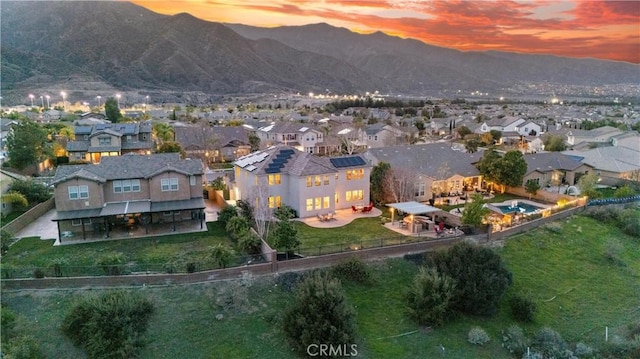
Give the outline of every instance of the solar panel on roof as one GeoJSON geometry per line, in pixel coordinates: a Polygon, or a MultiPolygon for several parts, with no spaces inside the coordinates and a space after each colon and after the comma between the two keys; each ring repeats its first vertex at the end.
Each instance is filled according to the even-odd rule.
{"type": "Polygon", "coordinates": [[[255,170],[256,168],[255,166],[251,165],[250,165],[246,167],[246,171],[247,170],[251,172],[255,170]]]}
{"type": "Polygon", "coordinates": [[[96,126],[96,130],[103,130],[105,129],[105,125],[103,124],[99,124],[97,125],[96,126]]]}
{"type": "Polygon", "coordinates": [[[354,157],[331,158],[330,161],[334,167],[339,168],[357,166],[365,165],[366,163],[361,157],[357,156],[352,156],[354,157]]]}
{"type": "Polygon", "coordinates": [[[278,168],[266,168],[265,171],[265,173],[271,174],[276,173],[280,173],[280,169],[278,168]]]}

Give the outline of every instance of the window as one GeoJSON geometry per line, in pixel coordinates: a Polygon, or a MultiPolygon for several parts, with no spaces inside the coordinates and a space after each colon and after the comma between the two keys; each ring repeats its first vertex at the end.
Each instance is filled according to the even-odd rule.
{"type": "Polygon", "coordinates": [[[321,176],[315,176],[315,186],[320,186],[322,185],[322,181],[321,176]]]}
{"type": "Polygon", "coordinates": [[[324,198],[323,196],[323,208],[326,208],[324,209],[330,208],[330,198],[329,196],[325,196],[324,198]]]}
{"type": "Polygon", "coordinates": [[[310,199],[306,199],[306,210],[308,211],[312,211],[313,209],[313,199],[309,198],[310,199]]]}
{"type": "Polygon", "coordinates": [[[279,174],[273,174],[268,176],[268,184],[271,185],[277,185],[281,184],[281,175],[279,174]]]}
{"type": "Polygon", "coordinates": [[[347,180],[352,180],[363,179],[364,177],[364,169],[357,169],[353,170],[348,170],[346,173],[347,180]]]}
{"type": "Polygon", "coordinates": [[[269,208],[275,208],[280,207],[281,203],[281,196],[270,196],[269,199],[269,208]]]}
{"type": "Polygon", "coordinates": [[[88,187],[87,185],[82,185],[78,186],[70,186],[68,187],[68,191],[69,199],[73,200],[80,199],[84,199],[89,198],[89,194],[88,187]]]}
{"type": "Polygon", "coordinates": [[[139,192],[140,190],[140,180],[138,179],[135,179],[131,180],[117,180],[113,181],[113,187],[114,193],[131,192],[139,192]]]}
{"type": "Polygon", "coordinates": [[[339,178],[339,173],[335,173],[335,180],[337,181],[339,178]]]}
{"type": "Polygon", "coordinates": [[[320,197],[316,197],[315,200],[315,209],[318,210],[316,209],[320,209],[322,208],[321,206],[321,202],[322,198],[320,197]]]}
{"type": "Polygon", "coordinates": [[[178,189],[178,179],[176,178],[169,178],[165,179],[161,179],[161,190],[164,191],[177,191],[178,189]]]}
{"type": "Polygon", "coordinates": [[[196,184],[196,177],[192,175],[192,176],[189,177],[190,182],[190,186],[195,186],[196,184]]]}
{"type": "Polygon", "coordinates": [[[362,201],[364,197],[363,196],[363,190],[354,190],[350,191],[347,191],[346,194],[346,201],[362,201]]]}
{"type": "Polygon", "coordinates": [[[415,196],[417,197],[421,197],[425,195],[425,183],[417,183],[415,187],[415,196]]]}
{"type": "Polygon", "coordinates": [[[335,198],[335,203],[338,204],[339,202],[339,196],[338,192],[335,192],[334,196],[335,198]]]}
{"type": "Polygon", "coordinates": [[[324,175],[324,185],[329,185],[329,175],[324,175]]]}
{"type": "Polygon", "coordinates": [[[127,141],[131,141],[132,137],[131,135],[127,135],[126,138],[127,141]]]}
{"type": "Polygon", "coordinates": [[[107,146],[111,145],[111,137],[99,137],[99,145],[102,146],[107,146]]]}
{"type": "Polygon", "coordinates": [[[83,224],[88,225],[89,225],[92,223],[90,218],[85,218],[83,219],[72,219],[72,226],[79,226],[83,224]]]}
{"type": "Polygon", "coordinates": [[[312,187],[312,178],[311,176],[307,176],[306,181],[306,186],[308,187],[312,187]]]}
{"type": "Polygon", "coordinates": [[[147,135],[145,134],[143,134],[142,137],[143,140],[146,140],[147,139],[147,135]]]}

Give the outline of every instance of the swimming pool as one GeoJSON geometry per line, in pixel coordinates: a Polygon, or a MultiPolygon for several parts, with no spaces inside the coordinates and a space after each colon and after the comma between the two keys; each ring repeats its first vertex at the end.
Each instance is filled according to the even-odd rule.
{"type": "Polygon", "coordinates": [[[506,205],[494,205],[494,207],[500,210],[504,214],[518,213],[529,214],[545,208],[526,203],[521,202],[517,202],[506,205]]]}

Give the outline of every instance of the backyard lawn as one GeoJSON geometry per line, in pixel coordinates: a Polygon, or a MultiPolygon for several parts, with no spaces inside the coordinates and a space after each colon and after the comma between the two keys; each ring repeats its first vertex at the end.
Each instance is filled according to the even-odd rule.
{"type": "MultiPolygon", "coordinates": [[[[637,258],[640,251],[640,241],[622,233],[619,229],[586,217],[576,216],[507,240],[503,248],[495,248],[513,273],[514,283],[506,295],[530,293],[539,307],[536,322],[522,326],[528,336],[544,325],[551,327],[572,343],[582,341],[596,347],[604,342],[604,326],[609,326],[610,338],[621,333],[627,323],[640,320],[640,263],[637,258]],[[615,239],[620,243],[614,261],[606,257],[609,242],[615,239]]],[[[149,343],[141,358],[294,358],[279,328],[283,309],[290,304],[292,294],[283,290],[276,277],[269,276],[230,281],[181,286],[149,287],[139,289],[155,303],[157,310],[152,319],[147,337],[149,343]],[[218,314],[223,314],[222,320],[215,319],[218,314]]],[[[501,331],[514,323],[509,314],[505,299],[498,314],[491,318],[463,316],[436,329],[421,328],[406,317],[403,294],[418,269],[417,265],[403,259],[391,259],[373,263],[375,283],[368,285],[344,283],[347,300],[355,307],[359,337],[357,341],[360,358],[413,358],[436,357],[465,358],[511,358],[510,354],[501,347],[501,331]],[[467,343],[467,333],[473,326],[482,326],[492,338],[485,346],[475,346],[467,343]]],[[[59,331],[61,321],[75,297],[103,291],[99,289],[87,290],[7,291],[2,292],[2,301],[19,314],[18,328],[37,338],[47,357],[84,357],[59,331]]],[[[379,229],[379,222],[363,221],[363,227],[376,225],[379,229]]]]}

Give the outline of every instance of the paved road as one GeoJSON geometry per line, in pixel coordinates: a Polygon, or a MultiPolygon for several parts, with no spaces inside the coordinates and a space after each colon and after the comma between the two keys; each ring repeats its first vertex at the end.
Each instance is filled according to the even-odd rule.
{"type": "Polygon", "coordinates": [[[50,210],[20,231],[16,234],[15,238],[32,237],[39,237],[42,239],[57,239],[58,235],[56,222],[53,222],[52,220],[55,214],[55,209],[50,210]]]}

